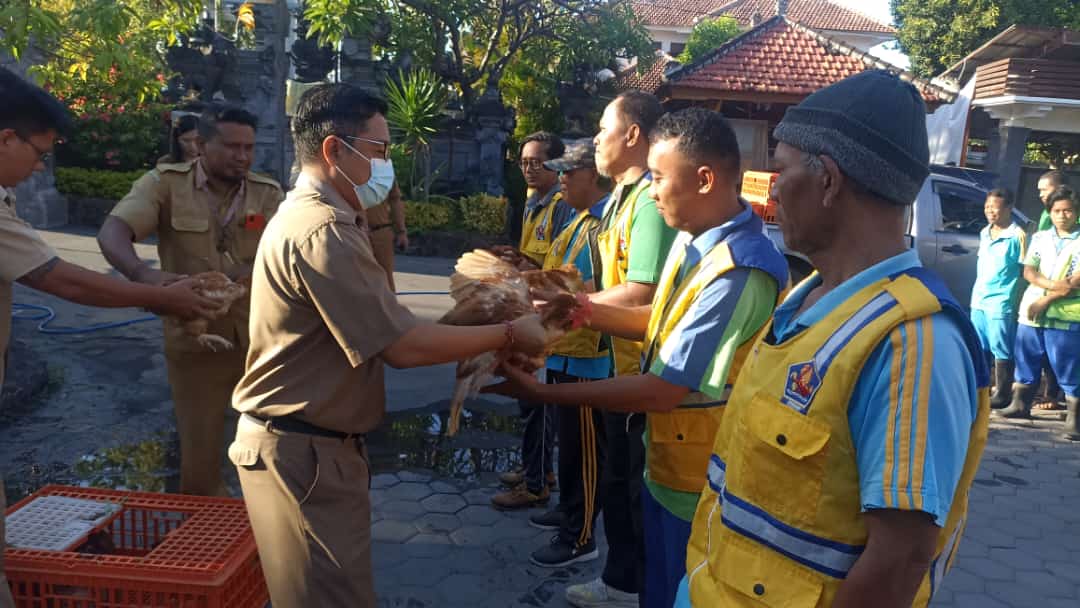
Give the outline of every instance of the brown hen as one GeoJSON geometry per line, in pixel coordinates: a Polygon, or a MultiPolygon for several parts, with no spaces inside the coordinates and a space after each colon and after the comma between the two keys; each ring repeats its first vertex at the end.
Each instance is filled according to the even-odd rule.
{"type": "Polygon", "coordinates": [[[231,341],[221,336],[208,333],[210,322],[224,317],[229,311],[232,304],[247,294],[247,287],[231,280],[221,272],[204,272],[193,277],[200,284],[194,289],[205,297],[220,301],[220,307],[214,311],[212,318],[199,318],[183,322],[181,327],[185,333],[196,338],[197,342],[204,347],[215,352],[222,350],[231,350],[236,347],[231,341]]]}
{"type": "MultiPolygon", "coordinates": [[[[553,344],[572,327],[580,323],[577,295],[586,291],[577,269],[571,266],[548,270],[518,270],[524,265],[519,258],[507,253],[508,247],[495,251],[478,249],[460,256],[451,279],[451,295],[456,305],[440,319],[441,323],[453,325],[485,325],[510,321],[534,312],[533,299],[548,301],[540,310],[542,324],[548,331],[548,344],[553,344]]],[[[455,390],[451,401],[448,434],[453,436],[458,430],[461,410],[467,398],[475,395],[488,381],[502,362],[510,360],[516,365],[532,370],[542,367],[545,360],[543,356],[530,359],[516,353],[498,350],[460,361],[457,367],[455,390]]]]}

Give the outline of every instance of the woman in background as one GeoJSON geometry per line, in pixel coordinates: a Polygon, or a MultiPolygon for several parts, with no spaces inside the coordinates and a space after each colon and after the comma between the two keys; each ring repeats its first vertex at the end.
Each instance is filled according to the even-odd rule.
{"type": "Polygon", "coordinates": [[[185,114],[173,120],[170,136],[169,150],[167,154],[158,159],[157,163],[177,163],[188,162],[195,159],[200,155],[199,151],[198,116],[193,114],[185,114]]]}

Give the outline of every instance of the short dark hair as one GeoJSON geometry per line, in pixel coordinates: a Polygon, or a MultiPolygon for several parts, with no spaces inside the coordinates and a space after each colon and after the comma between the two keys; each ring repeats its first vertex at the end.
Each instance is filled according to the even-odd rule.
{"type": "Polygon", "coordinates": [[[526,144],[533,142],[537,142],[545,144],[545,152],[547,156],[547,160],[553,160],[562,157],[565,152],[565,145],[562,139],[553,133],[545,131],[539,131],[529,135],[523,140],[519,149],[519,158],[526,144]]]}
{"type": "Polygon", "coordinates": [[[615,100],[619,113],[630,124],[637,124],[645,136],[653,130],[660,118],[664,113],[663,107],[655,95],[639,90],[630,90],[620,94],[615,100]]]}
{"type": "Polygon", "coordinates": [[[219,134],[218,124],[223,123],[231,123],[249,126],[256,131],[258,127],[258,118],[252,113],[238,106],[214,104],[204,108],[198,121],[198,131],[204,141],[210,141],[219,134]]]}
{"type": "Polygon", "coordinates": [[[1075,211],[1080,203],[1080,199],[1078,199],[1076,191],[1069,186],[1061,185],[1056,188],[1050,195],[1048,199],[1048,209],[1053,207],[1054,203],[1063,200],[1068,200],[1075,211]]]}
{"type": "Polygon", "coordinates": [[[662,140],[677,139],[676,149],[687,157],[692,163],[718,166],[731,177],[737,177],[741,164],[741,159],[737,137],[727,120],[718,112],[697,107],[681,110],[663,115],[649,134],[650,143],[654,144],[662,140]]]}
{"type": "Polygon", "coordinates": [[[988,191],[986,198],[998,198],[1002,200],[1006,206],[1011,207],[1013,204],[1012,196],[1009,190],[1002,188],[996,188],[988,191]]]}
{"type": "Polygon", "coordinates": [[[1054,186],[1061,186],[1066,184],[1065,174],[1059,170],[1051,170],[1044,173],[1040,176],[1038,181],[1049,180],[1054,186]]]}
{"type": "Polygon", "coordinates": [[[320,157],[323,140],[332,135],[348,135],[350,131],[362,129],[376,114],[386,115],[389,107],[383,99],[352,85],[338,83],[317,86],[307,91],[300,99],[291,127],[297,155],[301,162],[310,162],[320,157]]]}
{"type": "Polygon", "coordinates": [[[20,136],[27,137],[40,134],[52,130],[62,133],[68,131],[71,125],[71,115],[65,106],[46,91],[24,79],[8,69],[0,67],[0,98],[3,102],[0,106],[0,129],[14,129],[20,136]]]}
{"type": "Polygon", "coordinates": [[[198,116],[193,114],[185,114],[176,119],[173,123],[170,133],[170,138],[168,155],[171,161],[178,163],[184,160],[182,151],[179,140],[180,136],[185,133],[199,129],[198,116]]]}

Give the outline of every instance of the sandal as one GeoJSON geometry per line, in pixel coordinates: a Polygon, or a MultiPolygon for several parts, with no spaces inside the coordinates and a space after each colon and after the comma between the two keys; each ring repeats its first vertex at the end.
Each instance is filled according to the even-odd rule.
{"type": "Polygon", "coordinates": [[[1059,403],[1055,401],[1044,401],[1035,404],[1032,409],[1038,411],[1056,411],[1065,410],[1065,408],[1059,403]]]}

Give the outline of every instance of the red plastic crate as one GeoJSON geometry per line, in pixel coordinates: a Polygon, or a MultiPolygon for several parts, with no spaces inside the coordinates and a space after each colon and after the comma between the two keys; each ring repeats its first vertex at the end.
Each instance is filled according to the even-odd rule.
{"type": "Polygon", "coordinates": [[[7,509],[10,514],[37,496],[53,495],[121,503],[121,512],[100,527],[113,544],[104,555],[73,551],[54,551],[8,548],[5,553],[6,574],[18,608],[265,608],[269,598],[244,503],[239,499],[133,492],[50,485],[7,509]]]}

